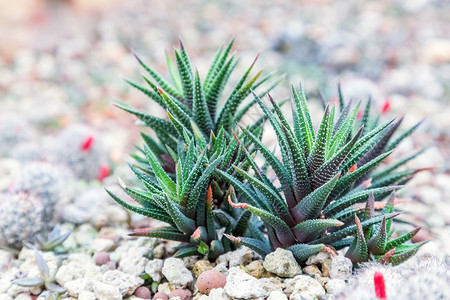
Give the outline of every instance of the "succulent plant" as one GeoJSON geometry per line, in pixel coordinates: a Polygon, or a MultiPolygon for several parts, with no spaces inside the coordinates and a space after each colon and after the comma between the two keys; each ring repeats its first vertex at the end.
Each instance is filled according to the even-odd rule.
{"type": "Polygon", "coordinates": [[[82,124],[73,124],[62,130],[59,134],[55,143],[53,150],[56,162],[66,165],[74,174],[77,178],[88,180],[93,180],[98,178],[103,173],[102,169],[107,163],[103,150],[103,146],[94,129],[82,124]]]}
{"type": "MultiPolygon", "coordinates": [[[[174,161],[169,153],[178,151],[177,141],[186,134],[192,137],[196,135],[202,136],[207,143],[223,129],[226,138],[232,139],[231,132],[235,125],[256,102],[254,100],[244,103],[251,89],[255,90],[272,78],[273,74],[267,75],[261,79],[262,70],[252,77],[250,75],[258,56],[234,86],[227,87],[227,83],[238,62],[234,54],[230,54],[234,40],[218,51],[206,75],[202,81],[198,72],[193,70],[191,62],[183,45],[180,40],[180,49],[174,50],[176,64],[166,55],[167,64],[172,82],[164,78],[146,64],[135,54],[140,65],[147,71],[151,78],[143,75],[144,80],[148,86],[144,86],[128,81],[130,85],[142,92],[167,111],[169,120],[159,118],[151,114],[140,111],[124,104],[116,104],[122,109],[135,115],[147,126],[152,128],[157,137],[159,142],[149,135],[142,133],[143,138],[150,149],[154,152],[166,171],[174,174],[174,161]],[[230,94],[224,98],[223,90],[231,90],[230,94]],[[220,105],[223,96],[225,101],[220,105]]],[[[255,122],[253,128],[260,126],[263,120],[263,117],[255,122]]],[[[275,82],[261,94],[271,90],[279,82],[275,82]]]]}
{"type": "Polygon", "coordinates": [[[362,265],[349,280],[347,287],[341,294],[334,296],[338,300],[351,299],[375,300],[384,299],[445,299],[450,292],[448,285],[449,277],[449,261],[435,257],[421,257],[412,264],[393,267],[394,266],[374,262],[364,263],[362,265]]]}
{"type": "Polygon", "coordinates": [[[14,113],[9,112],[7,113],[2,113],[0,116],[0,157],[4,156],[9,157],[12,155],[11,150],[18,144],[32,140],[34,136],[34,129],[32,125],[25,119],[21,116],[14,113]]]}
{"type": "Polygon", "coordinates": [[[55,300],[60,299],[62,295],[66,293],[67,289],[60,286],[56,283],[55,277],[57,270],[57,268],[52,275],[46,262],[38,250],[34,249],[36,261],[39,268],[41,272],[41,277],[28,277],[16,279],[12,281],[12,283],[20,286],[29,287],[40,286],[44,286],[46,290],[43,291],[40,295],[46,299],[50,299],[55,300]]]}
{"type": "MultiPolygon", "coordinates": [[[[39,233],[34,236],[34,246],[28,243],[25,243],[26,246],[31,249],[35,248],[44,251],[53,251],[57,248],[61,246],[64,242],[70,235],[71,231],[66,232],[61,235],[61,227],[58,223],[49,233],[47,228],[45,228],[39,233]]],[[[60,251],[57,252],[61,253],[60,251]]]]}
{"type": "Polygon", "coordinates": [[[231,147],[225,148],[223,129],[218,137],[213,143],[209,149],[197,146],[205,141],[197,136],[197,140],[191,139],[186,135],[186,143],[179,142],[178,155],[174,155],[176,173],[175,178],[171,178],[164,170],[155,153],[144,144],[144,148],[151,169],[156,179],[154,179],[138,168],[130,164],[130,167],[145,188],[145,190],[139,190],[119,182],[126,193],[137,201],[141,206],[134,206],[122,200],[108,190],[107,191],[115,201],[131,211],[168,223],[169,226],[158,228],[140,229],[130,235],[154,237],[183,242],[174,256],[181,257],[200,254],[205,255],[210,259],[214,259],[225,252],[236,248],[228,239],[223,239],[218,234],[218,229],[224,228],[226,233],[238,235],[243,235],[252,231],[259,233],[260,231],[255,225],[250,223],[251,214],[246,212],[240,212],[225,203],[217,203],[218,198],[235,197],[233,189],[223,192],[217,182],[213,180],[213,173],[216,168],[229,169],[234,161],[233,156],[237,149],[231,147]],[[218,205],[222,206],[220,210],[215,209],[218,205]]]}
{"type": "Polygon", "coordinates": [[[392,234],[391,225],[392,219],[399,214],[393,210],[393,201],[388,202],[381,213],[375,215],[375,208],[379,211],[383,199],[411,178],[417,170],[393,172],[400,164],[380,172],[375,179],[370,180],[370,172],[391,154],[392,150],[399,142],[413,131],[415,127],[390,142],[391,137],[402,121],[391,121],[378,125],[378,118],[370,120],[370,103],[366,106],[361,121],[356,121],[360,104],[352,106],[351,102],[345,105],[341,94],[340,101],[340,116],[335,120],[336,108],[328,104],[316,134],[314,131],[305,96],[301,89],[299,93],[292,87],[292,112],[294,124],[290,126],[277,103],[268,95],[275,111],[273,113],[255,93],[255,98],[270,122],[275,131],[281,150],[281,161],[255,136],[247,128],[242,128],[245,136],[254,146],[250,151],[258,150],[275,173],[282,186],[276,187],[263,169],[259,168],[247,150],[247,161],[240,163],[251,165],[254,176],[240,166],[235,166],[235,175],[216,169],[217,174],[228,180],[245,199],[245,203],[235,203],[230,198],[230,205],[242,208],[257,215],[264,221],[269,240],[245,237],[228,236],[234,241],[248,246],[264,256],[274,249],[280,247],[289,249],[300,262],[322,249],[323,245],[330,245],[338,249],[351,246],[347,254],[354,263],[368,260],[371,253],[388,261],[398,263],[410,257],[421,244],[401,245],[412,237],[418,229],[391,241],[386,241],[392,234]],[[366,202],[366,207],[360,204],[366,202]]]}
{"type": "Polygon", "coordinates": [[[48,222],[53,219],[54,210],[57,203],[63,197],[64,179],[68,174],[63,172],[61,169],[50,163],[44,162],[34,162],[25,164],[19,175],[12,181],[12,191],[18,193],[28,193],[37,197],[43,201],[45,206],[45,212],[48,222]]]}
{"type": "Polygon", "coordinates": [[[35,196],[24,193],[18,193],[16,194],[2,194],[0,197],[0,247],[6,247],[16,249],[21,249],[23,241],[31,241],[35,235],[44,228],[44,204],[42,200],[35,196]]]}

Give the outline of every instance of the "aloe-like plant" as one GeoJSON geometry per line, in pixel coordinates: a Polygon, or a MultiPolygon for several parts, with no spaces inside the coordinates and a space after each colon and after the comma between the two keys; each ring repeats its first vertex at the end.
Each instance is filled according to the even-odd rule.
{"type": "MultiPolygon", "coordinates": [[[[169,223],[168,227],[136,231],[132,235],[155,237],[186,242],[175,255],[179,257],[196,254],[205,254],[211,259],[236,247],[227,239],[220,239],[216,231],[221,228],[228,234],[248,235],[251,227],[254,232],[260,232],[256,224],[249,225],[250,221],[258,221],[248,213],[244,213],[229,206],[226,200],[229,195],[235,197],[234,190],[228,188],[228,183],[212,175],[216,168],[232,174],[234,164],[239,164],[245,157],[239,144],[231,133],[234,126],[257,101],[244,101],[252,89],[256,89],[271,78],[270,74],[259,80],[262,71],[249,78],[256,59],[244,73],[220,106],[222,93],[237,63],[235,55],[229,55],[233,45],[232,40],[225,48],[219,50],[204,80],[201,82],[199,72],[194,72],[185,49],[180,42],[180,50],[175,50],[176,66],[167,55],[167,64],[173,82],[166,80],[136,57],[155,82],[144,75],[148,88],[129,82],[134,87],[143,92],[167,111],[168,119],[162,119],[122,104],[117,106],[135,115],[155,132],[157,139],[143,133],[144,147],[137,147],[144,156],[133,155],[137,163],[130,166],[142,185],[143,190],[138,190],[121,183],[122,188],[141,205],[141,207],[130,205],[108,191],[116,202],[133,211],[169,223]]],[[[261,136],[264,115],[248,129],[256,136],[261,136]]],[[[275,83],[262,93],[274,88],[275,83]]]]}
{"type": "Polygon", "coordinates": [[[224,148],[225,144],[221,133],[222,139],[216,139],[210,149],[198,146],[198,142],[186,136],[186,144],[180,142],[178,153],[174,158],[176,162],[176,174],[174,180],[167,174],[158,160],[155,153],[146,146],[144,147],[152,172],[155,176],[155,180],[133,165],[129,165],[146,190],[141,190],[131,187],[120,181],[123,190],[137,201],[142,207],[130,205],[107,190],[113,199],[126,208],[138,213],[166,222],[169,226],[158,228],[140,229],[130,235],[135,236],[144,236],[161,238],[183,242],[175,256],[180,257],[199,254],[206,255],[210,259],[214,259],[225,252],[236,248],[228,239],[222,239],[218,236],[217,229],[224,226],[229,234],[245,235],[249,226],[255,231],[260,231],[253,225],[249,225],[251,214],[246,212],[235,212],[231,206],[224,205],[219,216],[214,210],[217,204],[213,201],[227,196],[234,197],[232,188],[223,196],[219,185],[213,179],[213,173],[216,168],[231,168],[235,151],[232,147],[224,148]]]}
{"type": "Polygon", "coordinates": [[[251,141],[253,147],[250,151],[258,150],[275,173],[282,187],[275,186],[268,176],[266,171],[258,167],[250,152],[246,151],[247,159],[243,164],[250,165],[254,175],[241,166],[235,165],[235,175],[216,169],[216,173],[228,181],[243,197],[246,203],[234,203],[230,198],[230,205],[242,208],[260,217],[264,222],[269,239],[228,236],[232,241],[249,246],[263,256],[279,247],[288,248],[300,262],[329,245],[339,249],[350,245],[347,255],[355,263],[367,261],[371,254],[380,259],[398,264],[415,253],[421,244],[402,245],[417,233],[418,228],[403,236],[387,241],[393,233],[391,226],[392,219],[398,215],[393,208],[393,200],[387,202],[380,214],[374,211],[381,209],[381,201],[393,191],[402,187],[418,170],[394,171],[405,163],[406,159],[371,176],[371,172],[387,158],[398,143],[412,132],[416,126],[391,141],[392,136],[402,121],[394,120],[378,125],[378,118],[370,118],[370,100],[359,122],[357,117],[360,107],[360,103],[353,106],[350,101],[346,106],[340,93],[340,116],[336,118],[336,108],[332,105],[327,106],[317,131],[313,127],[305,96],[301,89],[299,93],[292,87],[292,104],[293,126],[289,124],[279,106],[269,95],[274,111],[270,110],[255,93],[254,96],[275,131],[281,151],[282,160],[278,159],[263,143],[246,128],[242,128],[246,138],[251,141]],[[360,204],[366,202],[365,207],[360,204]]]}
{"type": "MultiPolygon", "coordinates": [[[[142,133],[143,138],[147,145],[157,156],[166,171],[174,174],[174,162],[169,152],[178,152],[177,141],[186,134],[190,136],[199,135],[203,137],[207,144],[222,128],[226,137],[231,139],[231,131],[235,126],[256,102],[253,100],[245,102],[251,90],[256,90],[272,79],[274,74],[268,74],[262,78],[262,69],[250,77],[251,72],[259,55],[255,59],[234,86],[227,86],[231,75],[239,61],[235,54],[231,54],[234,39],[229,44],[218,51],[206,75],[202,81],[199,72],[195,71],[181,40],[180,48],[174,50],[175,64],[167,53],[166,56],[167,66],[170,74],[171,80],[166,79],[146,64],[135,54],[136,59],[149,75],[142,75],[146,86],[126,80],[130,85],[142,92],[160,106],[167,111],[169,120],[157,117],[153,114],[140,111],[125,104],[117,104],[118,107],[136,116],[148,127],[152,129],[157,137],[156,141],[152,136],[142,133]],[[231,90],[230,95],[224,96],[223,90],[231,90]]],[[[279,80],[261,92],[262,95],[274,88],[279,80]]],[[[253,128],[259,127],[263,123],[263,118],[255,122],[253,128]]],[[[138,156],[132,156],[139,161],[147,163],[146,159],[138,156]]],[[[144,151],[139,148],[144,155],[144,151]]]]}
{"type": "Polygon", "coordinates": [[[42,277],[28,277],[16,279],[11,282],[13,283],[25,287],[43,286],[45,289],[40,295],[47,299],[56,300],[60,299],[66,292],[68,290],[58,285],[55,280],[55,276],[58,269],[57,268],[53,274],[50,273],[49,268],[46,262],[42,256],[37,249],[34,249],[36,261],[39,268],[41,272],[42,277]]]}

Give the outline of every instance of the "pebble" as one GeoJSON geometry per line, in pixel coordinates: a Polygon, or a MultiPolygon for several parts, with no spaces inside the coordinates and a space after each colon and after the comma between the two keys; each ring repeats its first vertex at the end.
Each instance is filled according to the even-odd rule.
{"type": "Polygon", "coordinates": [[[133,294],[136,289],[144,283],[143,279],[139,277],[130,275],[120,271],[116,270],[108,270],[103,274],[102,281],[105,283],[118,287],[120,293],[124,296],[129,296],[133,294]]]}
{"type": "Polygon", "coordinates": [[[278,247],[275,251],[269,254],[265,257],[263,265],[266,270],[277,275],[281,277],[293,277],[297,275],[302,274],[302,270],[294,257],[292,252],[278,247]]]}
{"type": "Polygon", "coordinates": [[[341,255],[338,255],[332,259],[331,266],[329,273],[331,278],[334,279],[339,279],[346,280],[352,273],[352,268],[353,266],[351,260],[341,255]]]}
{"type": "Polygon", "coordinates": [[[168,300],[169,298],[169,297],[166,293],[162,292],[158,292],[154,295],[153,300],[159,300],[157,299],[164,300],[168,300]]]}
{"type": "Polygon", "coordinates": [[[342,292],[346,287],[346,283],[344,280],[340,279],[330,279],[326,284],[325,286],[327,293],[332,294],[337,294],[342,292]]]}
{"type": "Polygon", "coordinates": [[[220,255],[216,260],[217,264],[223,263],[229,266],[229,268],[235,267],[238,266],[243,266],[251,262],[252,259],[254,255],[252,250],[244,246],[242,246],[237,250],[220,255]]]}
{"type": "Polygon", "coordinates": [[[196,282],[198,290],[202,293],[208,295],[211,290],[214,289],[219,288],[223,288],[226,284],[226,279],[225,275],[224,275],[218,271],[214,270],[208,270],[201,273],[196,282]]]}
{"type": "Polygon", "coordinates": [[[287,296],[282,292],[280,291],[273,291],[273,293],[272,291],[267,299],[268,300],[288,300],[287,296]]]}
{"type": "Polygon", "coordinates": [[[176,298],[174,297],[179,297],[180,299],[181,300],[189,300],[191,295],[192,295],[191,291],[190,291],[186,289],[176,289],[169,293],[169,299],[176,298]]]}
{"type": "Polygon", "coordinates": [[[245,271],[238,267],[232,267],[229,271],[227,278],[226,277],[227,282],[224,288],[225,292],[231,297],[243,299],[260,298],[269,296],[269,293],[263,288],[263,284],[259,280],[248,274],[245,271]]]}
{"type": "Polygon", "coordinates": [[[148,287],[142,286],[138,288],[137,288],[135,292],[134,293],[135,296],[144,299],[151,299],[151,292],[148,287]]]}
{"type": "Polygon", "coordinates": [[[162,273],[170,283],[180,288],[184,288],[193,281],[193,276],[191,272],[187,269],[182,259],[171,257],[164,261],[163,267],[162,269],[162,273]]]}
{"type": "Polygon", "coordinates": [[[326,293],[324,289],[320,283],[316,280],[308,276],[304,275],[299,275],[291,279],[288,279],[285,281],[286,287],[284,291],[289,297],[290,300],[303,300],[303,298],[317,300],[326,295],[326,293]]]}
{"type": "Polygon", "coordinates": [[[110,261],[110,256],[107,252],[103,251],[98,253],[95,255],[95,263],[100,266],[106,264],[110,261]]]}
{"type": "Polygon", "coordinates": [[[151,277],[153,281],[160,282],[163,276],[162,274],[162,270],[164,262],[162,259],[154,259],[149,261],[145,267],[145,273],[146,273],[151,277]]]}

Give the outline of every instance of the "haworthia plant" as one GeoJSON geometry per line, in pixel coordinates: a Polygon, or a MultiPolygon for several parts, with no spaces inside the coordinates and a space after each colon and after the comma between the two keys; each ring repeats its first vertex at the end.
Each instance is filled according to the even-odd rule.
{"type": "Polygon", "coordinates": [[[415,154],[379,171],[373,172],[387,158],[398,143],[414,131],[417,126],[392,139],[401,122],[394,120],[379,124],[379,116],[372,118],[370,100],[363,110],[360,104],[345,103],[340,92],[339,109],[329,104],[317,129],[313,125],[306,98],[302,90],[292,89],[292,126],[280,109],[281,104],[269,97],[273,107],[268,107],[261,99],[274,85],[247,98],[252,92],[270,79],[273,75],[262,76],[261,71],[251,75],[255,62],[251,64],[233,87],[225,87],[238,61],[231,52],[233,41],[218,51],[205,77],[201,75],[193,67],[183,44],[174,52],[175,62],[166,57],[171,80],[165,79],[136,56],[139,62],[149,75],[143,75],[146,86],[128,82],[166,110],[168,118],[161,118],[123,104],[117,106],[137,116],[158,138],[143,133],[144,146],[137,148],[142,155],[133,155],[137,162],[129,165],[139,181],[140,189],[119,181],[125,192],[138,202],[130,205],[109,191],[112,198],[127,209],[167,223],[166,227],[137,230],[131,235],[153,237],[181,241],[175,256],[204,255],[211,260],[243,244],[251,248],[263,257],[278,247],[287,248],[301,262],[328,245],[338,248],[350,247],[346,254],[356,263],[372,258],[387,262],[399,263],[411,256],[420,245],[408,243],[418,229],[396,238],[392,226],[392,220],[400,213],[393,211],[394,200],[384,203],[383,199],[402,187],[418,170],[397,170],[420,153],[415,154]],[[262,143],[264,121],[269,121],[275,132],[281,152],[281,158],[277,156],[262,143]],[[262,109],[263,115],[249,127],[236,127],[255,103],[262,109]],[[266,162],[261,168],[256,162],[255,155],[262,155],[266,162]],[[230,94],[224,98],[223,90],[231,90],[230,94]]]}
{"type": "Polygon", "coordinates": [[[398,263],[410,257],[421,244],[402,245],[417,233],[418,228],[403,236],[388,241],[393,234],[391,227],[392,219],[399,214],[393,211],[393,201],[389,201],[381,212],[375,212],[375,202],[378,208],[382,200],[409,180],[418,170],[394,171],[408,160],[403,160],[392,168],[387,168],[371,177],[372,171],[376,168],[388,157],[399,142],[414,130],[410,130],[390,143],[392,136],[402,121],[393,120],[380,124],[370,118],[370,103],[365,107],[364,117],[359,120],[357,116],[360,109],[360,102],[354,105],[350,102],[345,104],[341,95],[340,113],[338,117],[336,107],[329,104],[316,131],[313,126],[304,91],[292,88],[292,112],[294,124],[291,126],[275,101],[268,95],[274,110],[269,109],[259,96],[254,94],[256,100],[274,129],[281,152],[281,160],[277,157],[255,136],[247,128],[242,128],[244,135],[260,153],[271,167],[281,185],[277,188],[266,173],[261,171],[252,156],[247,155],[247,161],[240,163],[251,165],[253,175],[236,164],[233,175],[216,169],[217,174],[230,182],[236,190],[242,194],[243,203],[234,203],[230,200],[230,205],[241,208],[258,216],[264,221],[270,247],[261,247],[258,239],[230,237],[234,242],[246,245],[264,256],[270,251],[280,247],[290,249],[299,262],[304,261],[311,255],[321,250],[324,245],[330,245],[336,248],[350,247],[347,253],[354,263],[366,261],[371,257],[394,263],[398,263]],[[360,203],[366,203],[365,209],[360,203]]]}

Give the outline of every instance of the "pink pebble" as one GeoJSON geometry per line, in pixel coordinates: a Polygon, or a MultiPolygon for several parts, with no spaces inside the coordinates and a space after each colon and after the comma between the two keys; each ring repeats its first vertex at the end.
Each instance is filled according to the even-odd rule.
{"type": "Polygon", "coordinates": [[[178,289],[176,289],[169,293],[169,298],[175,297],[177,296],[181,298],[181,300],[189,300],[192,293],[188,290],[178,289]]]}
{"type": "Polygon", "coordinates": [[[168,300],[169,298],[169,296],[163,292],[157,292],[154,296],[153,300],[168,300]]]}
{"type": "Polygon", "coordinates": [[[110,257],[108,253],[104,251],[97,253],[97,255],[95,257],[95,263],[98,265],[103,265],[109,262],[110,261],[110,257]]]}
{"type": "Polygon", "coordinates": [[[197,287],[200,292],[204,294],[208,295],[211,290],[217,288],[222,288],[225,286],[226,282],[226,278],[223,274],[216,270],[207,270],[200,274],[200,275],[197,280],[197,287]]]}
{"type": "Polygon", "coordinates": [[[150,289],[144,286],[140,286],[142,287],[137,288],[134,294],[137,297],[144,299],[149,299],[151,298],[151,294],[150,289]]]}

